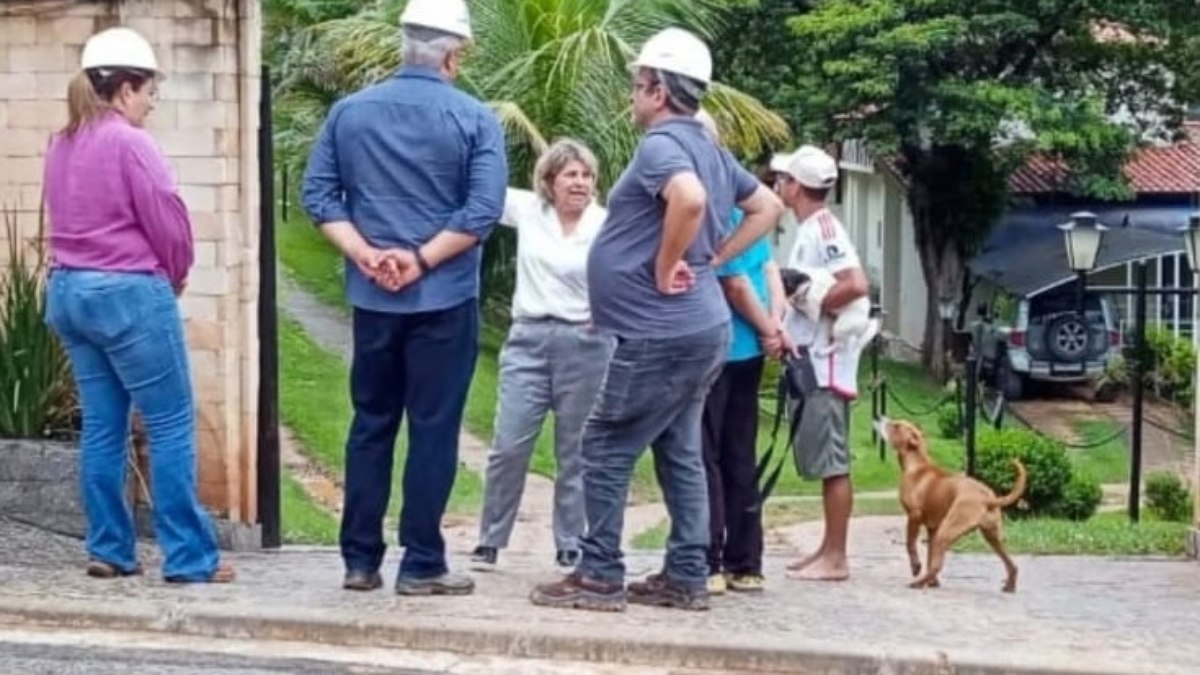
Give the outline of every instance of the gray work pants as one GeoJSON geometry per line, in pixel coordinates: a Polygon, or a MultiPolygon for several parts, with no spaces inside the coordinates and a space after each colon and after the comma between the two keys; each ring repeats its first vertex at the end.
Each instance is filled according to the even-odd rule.
{"type": "Polygon", "coordinates": [[[485,482],[485,496],[480,528],[480,546],[505,548],[515,522],[533,449],[547,413],[553,411],[556,461],[553,532],[557,550],[577,550],[585,525],[582,479],[581,435],[602,382],[616,340],[589,327],[553,320],[519,320],[513,324],[500,354],[499,399],[496,413],[493,444],[489,454],[485,482]]]}

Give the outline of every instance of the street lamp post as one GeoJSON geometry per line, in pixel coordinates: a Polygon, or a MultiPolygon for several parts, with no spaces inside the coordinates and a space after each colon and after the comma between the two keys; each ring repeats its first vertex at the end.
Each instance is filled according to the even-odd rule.
{"type": "MultiPolygon", "coordinates": [[[[1131,438],[1130,477],[1128,512],[1131,521],[1136,522],[1140,519],[1140,494],[1145,365],[1148,359],[1145,353],[1146,300],[1148,294],[1167,295],[1196,294],[1196,288],[1147,288],[1147,263],[1143,260],[1136,263],[1136,284],[1133,288],[1126,286],[1100,286],[1092,288],[1095,293],[1132,294],[1135,298],[1133,405],[1130,433],[1131,438]]],[[[1072,215],[1072,221],[1058,226],[1064,233],[1068,264],[1079,276],[1079,293],[1082,315],[1082,299],[1086,290],[1086,274],[1094,268],[1106,227],[1098,223],[1094,214],[1080,211],[1072,215]]],[[[1200,257],[1200,213],[1192,213],[1187,226],[1181,228],[1189,266],[1195,278],[1200,272],[1197,268],[1200,257]]],[[[1196,452],[1194,492],[1200,490],[1200,452],[1196,452]]],[[[1200,496],[1196,496],[1198,519],[1195,524],[1200,530],[1200,496]]],[[[1194,424],[1200,435],[1200,416],[1196,416],[1194,424]]]]}

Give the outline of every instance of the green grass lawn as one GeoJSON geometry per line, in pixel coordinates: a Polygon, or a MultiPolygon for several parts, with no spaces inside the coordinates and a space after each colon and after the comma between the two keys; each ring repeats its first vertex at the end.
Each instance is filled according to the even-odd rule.
{"type": "Polygon", "coordinates": [[[286,543],[295,544],[332,545],[338,541],[339,524],[335,517],[315,503],[293,477],[284,472],[281,493],[283,538],[286,543]]]}
{"type": "MultiPolygon", "coordinates": [[[[1010,519],[1005,522],[1004,537],[1009,551],[1014,554],[1053,555],[1184,555],[1190,525],[1186,523],[1162,522],[1145,518],[1138,524],[1130,523],[1126,514],[1122,512],[1097,513],[1086,522],[1046,519],[1010,519]]],[[[992,550],[977,532],[963,538],[955,547],[957,551],[979,552],[992,550]]]]}
{"type": "Polygon", "coordinates": [[[1067,452],[1076,468],[1082,472],[1090,475],[1101,483],[1123,483],[1129,481],[1130,455],[1125,433],[1111,438],[1122,427],[1111,420],[1094,419],[1077,421],[1073,426],[1079,441],[1078,445],[1086,445],[1112,438],[1098,447],[1081,449],[1068,448],[1067,452]]]}
{"type": "Polygon", "coordinates": [[[276,227],[277,247],[279,256],[289,277],[302,288],[318,297],[328,305],[350,311],[344,295],[343,258],[333,245],[320,233],[316,227],[304,221],[294,220],[281,223],[276,227]]]}

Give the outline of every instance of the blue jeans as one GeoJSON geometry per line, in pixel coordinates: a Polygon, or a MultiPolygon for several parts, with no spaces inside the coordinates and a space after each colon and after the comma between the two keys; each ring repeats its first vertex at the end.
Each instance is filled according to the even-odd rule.
{"type": "Polygon", "coordinates": [[[47,322],[60,338],[69,356],[82,405],[81,477],[83,497],[88,520],[86,546],[89,557],[129,572],[137,565],[135,529],[125,493],[131,406],[136,406],[142,416],[150,446],[150,483],[155,533],[164,555],[163,576],[179,581],[207,581],[216,570],[219,556],[212,522],[198,500],[196,485],[195,413],[183,324],[173,289],[165,279],[148,274],[56,269],[51,274],[47,297],[47,322]]]}
{"type": "Polygon", "coordinates": [[[582,558],[578,570],[589,579],[608,582],[624,582],[625,569],[620,545],[627,495],[636,462],[647,445],[652,448],[657,478],[663,492],[671,522],[664,571],[671,580],[694,589],[704,589],[708,573],[709,512],[702,444],[702,419],[705,399],[724,362],[731,336],[729,324],[674,339],[619,339],[609,365],[602,389],[585,427],[582,448],[584,463],[584,486],[588,531],[581,543],[582,558]]]}
{"type": "Polygon", "coordinates": [[[390,497],[395,443],[403,415],[408,414],[408,446],[403,475],[403,504],[400,515],[399,542],[405,549],[398,576],[417,579],[438,576],[447,572],[441,523],[456,476],[459,435],[466,399],[476,361],[478,337],[478,301],[473,300],[445,310],[408,314],[383,313],[356,308],[353,315],[353,357],[350,380],[354,416],[346,446],[345,500],[339,540],[346,569],[373,573],[380,567],[386,550],[381,528],[390,497]]]}

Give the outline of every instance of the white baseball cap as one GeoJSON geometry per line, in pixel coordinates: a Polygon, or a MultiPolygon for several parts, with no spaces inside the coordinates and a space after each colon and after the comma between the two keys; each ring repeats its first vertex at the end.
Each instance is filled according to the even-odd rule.
{"type": "Polygon", "coordinates": [[[815,189],[826,189],[832,187],[838,178],[838,169],[836,160],[818,147],[811,145],[803,145],[792,153],[782,153],[774,155],[770,163],[770,170],[787,174],[804,186],[815,189]]]}

